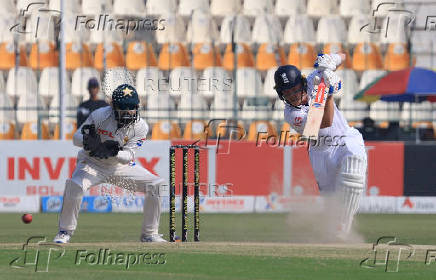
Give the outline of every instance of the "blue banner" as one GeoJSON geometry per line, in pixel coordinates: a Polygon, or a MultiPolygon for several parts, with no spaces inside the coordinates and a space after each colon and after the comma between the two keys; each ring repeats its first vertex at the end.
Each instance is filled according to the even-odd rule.
{"type": "MultiPolygon", "coordinates": [[[[105,213],[112,212],[112,202],[110,198],[105,196],[84,196],[82,200],[81,207],[81,212],[98,213],[105,213]]],[[[46,196],[42,198],[41,202],[42,212],[45,213],[59,213],[62,208],[63,196],[46,196]]]]}

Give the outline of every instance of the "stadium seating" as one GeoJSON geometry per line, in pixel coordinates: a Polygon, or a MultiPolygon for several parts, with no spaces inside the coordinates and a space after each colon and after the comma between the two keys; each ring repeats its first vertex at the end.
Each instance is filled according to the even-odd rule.
{"type": "Polygon", "coordinates": [[[16,10],[19,11],[23,10],[27,10],[26,14],[25,15],[27,16],[42,8],[48,8],[48,0],[42,0],[37,2],[36,3],[38,4],[30,5],[29,4],[35,3],[35,2],[34,0],[17,0],[16,3],[16,10]],[[42,3],[44,4],[39,4],[42,3]]]}
{"type": "Polygon", "coordinates": [[[165,20],[165,28],[156,32],[156,39],[159,44],[176,43],[180,43],[185,41],[186,35],[186,31],[184,22],[182,17],[178,15],[174,14],[168,14],[163,16],[165,20]]]}
{"type": "Polygon", "coordinates": [[[219,17],[223,17],[233,13],[239,13],[241,9],[242,5],[240,0],[211,0],[210,9],[211,14],[214,16],[219,17]]]}
{"type": "Polygon", "coordinates": [[[364,118],[369,116],[369,112],[367,109],[367,103],[355,100],[354,101],[354,96],[358,91],[359,89],[363,89],[371,79],[375,78],[377,73],[379,76],[383,71],[379,72],[369,71],[365,74],[364,71],[360,87],[358,84],[356,75],[354,71],[350,70],[339,70],[338,74],[343,81],[342,96],[340,100],[340,108],[343,113],[345,118],[350,122],[360,122],[364,118]]]}
{"type": "Polygon", "coordinates": [[[270,97],[270,99],[274,100],[274,99],[278,98],[276,91],[274,88],[275,84],[274,78],[274,74],[278,67],[274,67],[269,69],[268,70],[265,79],[264,83],[263,92],[264,95],[270,97]]]}
{"type": "Polygon", "coordinates": [[[169,70],[173,69],[177,67],[190,66],[190,59],[186,47],[181,43],[169,44],[171,43],[165,43],[162,47],[160,52],[158,61],[158,65],[161,70],[169,70]]]}
{"type": "Polygon", "coordinates": [[[14,113],[13,104],[8,95],[7,96],[4,92],[0,92],[0,140],[10,139],[14,139],[15,128],[14,121],[14,113]]]}
{"type": "Polygon", "coordinates": [[[241,99],[246,98],[244,97],[254,96],[262,94],[262,87],[261,78],[259,73],[256,69],[252,68],[245,67],[237,69],[237,96],[241,99]]]}
{"type": "MultiPolygon", "coordinates": [[[[65,14],[69,14],[73,13],[76,14],[81,12],[81,9],[80,0],[67,0],[69,1],[64,1],[64,8],[65,14]]],[[[61,0],[49,0],[49,8],[50,10],[61,11],[61,7],[60,6],[61,0]]]]}
{"type": "MultiPolygon", "coordinates": [[[[15,67],[16,56],[15,55],[15,48],[14,43],[10,42],[3,42],[5,43],[0,43],[0,70],[8,70],[11,68],[15,67]]],[[[26,66],[27,64],[27,58],[25,48],[24,46],[20,46],[19,49],[19,65],[22,66],[26,66]]]]}
{"type": "Polygon", "coordinates": [[[393,43],[402,43],[406,44],[408,40],[408,35],[409,31],[408,28],[409,24],[414,20],[414,16],[407,13],[389,12],[383,22],[380,34],[380,43],[386,44],[393,43]]]}
{"type": "Polygon", "coordinates": [[[432,103],[428,101],[424,101],[420,103],[403,103],[403,109],[401,113],[401,121],[403,125],[408,125],[412,120],[412,127],[427,128],[432,127],[433,113],[432,103]]]}
{"type": "Polygon", "coordinates": [[[312,19],[304,14],[297,14],[289,17],[289,19],[286,24],[284,32],[284,43],[287,44],[302,43],[315,44],[316,40],[315,31],[312,19]]]}
{"type": "MultiPolygon", "coordinates": [[[[0,16],[0,43],[9,43],[14,41],[14,36],[17,36],[19,41],[22,43],[23,42],[23,38],[24,36],[18,32],[12,32],[11,33],[10,28],[16,24],[16,20],[15,15],[14,17],[12,13],[8,15],[4,15],[0,16]]],[[[25,29],[22,26],[16,26],[17,30],[20,30],[25,29]]]]}
{"type": "Polygon", "coordinates": [[[147,107],[146,114],[147,118],[154,119],[158,118],[161,119],[170,119],[176,117],[175,103],[169,94],[160,93],[156,94],[148,95],[147,100],[147,107]]]}
{"type": "Polygon", "coordinates": [[[322,17],[330,14],[334,14],[337,12],[336,9],[337,5],[336,0],[308,0],[307,5],[307,13],[309,16],[316,17],[322,17]]]}
{"type": "Polygon", "coordinates": [[[271,105],[268,97],[248,97],[250,98],[245,98],[240,116],[243,120],[247,121],[260,120],[271,120],[271,105]]]}
{"type": "MultiPolygon", "coordinates": [[[[21,140],[36,140],[38,137],[38,124],[37,126],[38,118],[38,112],[44,108],[42,99],[38,99],[36,95],[25,95],[20,97],[17,108],[17,119],[19,123],[23,124],[21,135],[21,140]]],[[[49,130],[48,126],[47,119],[41,118],[40,122],[41,126],[41,139],[49,139],[49,130]]]]}
{"type": "Polygon", "coordinates": [[[82,13],[85,15],[93,15],[93,16],[102,14],[111,13],[113,8],[112,4],[112,0],[82,0],[82,13]]]}
{"type": "Polygon", "coordinates": [[[212,134],[212,132],[211,127],[207,126],[207,122],[206,121],[198,120],[193,120],[195,121],[190,121],[186,124],[184,128],[183,139],[186,140],[205,140],[209,138],[212,134]]]}
{"type": "Polygon", "coordinates": [[[193,53],[193,65],[196,70],[203,70],[208,67],[222,66],[221,65],[221,59],[219,50],[217,47],[213,47],[212,45],[208,43],[203,43],[205,44],[197,44],[194,46],[193,53]]]}
{"type": "Polygon", "coordinates": [[[286,64],[286,56],[284,50],[280,46],[267,43],[263,43],[259,48],[256,57],[256,68],[260,71],[266,71],[271,68],[277,66],[286,64]]]}
{"type": "Polygon", "coordinates": [[[140,17],[144,15],[145,11],[145,5],[143,0],[129,0],[128,4],[127,5],[125,0],[114,0],[113,7],[113,13],[114,15],[125,16],[136,16],[140,17]]]}
{"type": "MultiPolygon", "coordinates": [[[[74,133],[76,132],[77,128],[76,120],[73,118],[65,118],[65,123],[64,127],[65,131],[65,138],[66,140],[70,140],[73,139],[74,133]]],[[[59,124],[56,124],[53,137],[50,139],[56,140],[60,139],[60,131],[59,124]]]]}
{"type": "Polygon", "coordinates": [[[146,13],[150,15],[161,15],[172,14],[176,13],[177,9],[177,0],[148,0],[146,4],[146,13]]]}
{"type": "Polygon", "coordinates": [[[140,98],[146,100],[145,97],[149,95],[169,93],[169,85],[168,78],[164,79],[163,73],[156,67],[145,67],[147,68],[142,68],[137,72],[136,79],[136,87],[138,94],[140,98]]]}
{"type": "Polygon", "coordinates": [[[357,71],[371,70],[382,69],[383,67],[381,54],[379,49],[376,44],[370,43],[360,43],[355,46],[353,53],[353,69],[357,71]]]}
{"type": "Polygon", "coordinates": [[[209,0],[180,0],[179,6],[178,9],[178,13],[183,16],[188,17],[195,11],[200,11],[198,10],[205,11],[209,11],[209,0]]]}
{"type": "MultiPolygon", "coordinates": [[[[124,39],[121,38],[123,38],[122,34],[119,29],[115,29],[105,28],[106,29],[101,28],[97,29],[98,28],[95,28],[90,31],[89,42],[91,45],[108,44],[115,42],[118,44],[124,39]]],[[[96,21],[98,21],[98,18],[95,18],[96,21]]],[[[109,17],[113,17],[110,14],[109,17]]]]}
{"type": "MultiPolygon", "coordinates": [[[[233,115],[234,105],[233,95],[229,94],[215,94],[213,102],[211,106],[211,118],[216,119],[228,119],[232,118],[233,115]]],[[[239,111],[239,107],[236,100],[236,106],[238,111],[239,111]]]]}
{"type": "Polygon", "coordinates": [[[34,43],[32,46],[29,58],[29,66],[36,70],[40,70],[46,67],[50,67],[57,66],[59,62],[58,53],[55,49],[55,45],[51,42],[47,41],[39,41],[38,43],[34,43]]]}
{"type": "Polygon", "coordinates": [[[224,68],[220,67],[207,67],[203,72],[198,82],[197,87],[198,93],[202,95],[207,99],[210,100],[214,98],[214,96],[219,95],[225,94],[232,95],[233,93],[233,79],[224,68]]]}
{"type": "Polygon", "coordinates": [[[318,25],[317,38],[317,42],[322,44],[331,43],[346,43],[346,37],[347,31],[345,23],[341,17],[336,15],[332,15],[330,16],[323,16],[319,21],[318,25]]]}
{"type": "Polygon", "coordinates": [[[91,54],[86,44],[76,43],[71,42],[73,43],[67,43],[66,46],[66,69],[69,70],[74,70],[81,67],[89,67],[92,65],[92,61],[91,54]]]}
{"type": "Polygon", "coordinates": [[[283,33],[281,25],[279,19],[275,15],[269,14],[264,14],[256,17],[253,28],[252,35],[252,43],[262,44],[266,43],[275,44],[280,44],[283,40],[283,33]]]}
{"type": "Polygon", "coordinates": [[[197,89],[197,77],[195,72],[192,68],[188,67],[177,67],[172,70],[169,77],[170,85],[169,93],[174,97],[179,97],[184,95],[196,93],[197,89]]]}
{"type": "Polygon", "coordinates": [[[20,97],[31,95],[36,95],[38,88],[36,76],[34,72],[30,68],[26,67],[20,67],[16,68],[13,68],[9,70],[6,86],[6,91],[9,96],[20,97]],[[14,77],[17,76],[17,79],[14,77]],[[17,73],[17,75],[14,74],[17,73]]]}
{"type": "MultiPolygon", "coordinates": [[[[56,67],[46,67],[41,73],[39,84],[39,95],[44,98],[49,99],[53,98],[53,97],[57,98],[60,93],[59,90],[59,69],[56,67]]],[[[69,79],[65,79],[65,86],[66,94],[71,94],[71,85],[69,79]]]]}
{"type": "Polygon", "coordinates": [[[415,64],[417,67],[432,68],[436,68],[436,40],[435,36],[433,36],[431,32],[425,31],[414,31],[411,37],[412,53],[416,61],[415,64]]]}
{"type": "Polygon", "coordinates": [[[71,92],[73,96],[76,96],[79,101],[83,98],[88,96],[88,82],[90,78],[96,78],[100,83],[100,74],[96,69],[89,67],[85,67],[81,68],[78,68],[73,71],[72,78],[72,85],[71,92]]]}
{"type": "MultiPolygon", "coordinates": [[[[68,93],[63,96],[63,101],[65,105],[65,117],[75,120],[76,118],[76,109],[79,105],[79,104],[75,98],[70,94],[68,93]]],[[[52,99],[50,103],[49,110],[49,122],[53,124],[57,124],[59,122],[60,108],[59,104],[60,100],[60,98],[59,94],[55,94],[52,99]]]]}
{"type": "Polygon", "coordinates": [[[178,107],[178,117],[181,119],[209,119],[209,113],[206,102],[203,98],[203,96],[199,94],[181,94],[181,100],[178,107]]]}
{"type": "Polygon", "coordinates": [[[149,43],[138,41],[133,41],[129,43],[126,55],[126,67],[131,70],[138,70],[144,67],[153,66],[151,67],[157,66],[157,60],[152,45],[149,43]]]}
{"type": "Polygon", "coordinates": [[[271,0],[244,0],[242,12],[245,15],[253,17],[264,14],[272,14],[274,9],[273,6],[273,1],[271,0]]]}
{"type": "Polygon", "coordinates": [[[192,15],[192,17],[188,24],[186,35],[186,42],[194,44],[205,43],[213,43],[218,42],[219,38],[219,34],[217,25],[214,19],[210,15],[210,14],[202,10],[195,10],[192,15]]]}
{"type": "Polygon", "coordinates": [[[374,19],[370,15],[366,14],[355,14],[351,19],[349,25],[348,34],[347,40],[349,44],[370,43],[376,43],[379,39],[379,34],[373,30],[373,23],[374,19]]]}
{"type": "Polygon", "coordinates": [[[249,127],[247,140],[250,141],[256,141],[265,140],[272,136],[277,138],[277,131],[273,124],[267,121],[253,121],[250,125],[249,127]]]}
{"type": "MultiPolygon", "coordinates": [[[[37,43],[42,41],[45,42],[49,42],[54,44],[55,40],[55,24],[59,23],[59,19],[54,18],[50,13],[44,12],[36,12],[32,13],[26,23],[26,33],[25,35],[26,43],[32,44],[33,43],[37,43]]],[[[54,15],[58,16],[61,14],[57,13],[54,15]]],[[[37,5],[31,5],[34,6],[39,6],[37,5]]]]}
{"type": "MultiPolygon", "coordinates": [[[[236,53],[238,54],[237,59],[237,68],[246,67],[254,67],[255,65],[254,59],[251,48],[247,45],[242,43],[236,45],[236,53]]],[[[226,70],[231,71],[234,69],[234,55],[231,44],[227,44],[223,59],[223,66],[226,70]]]]}
{"type": "Polygon", "coordinates": [[[125,65],[123,52],[120,45],[114,42],[110,43],[103,44],[101,43],[97,45],[95,53],[94,62],[94,68],[101,70],[104,68],[104,60],[106,65],[106,68],[121,67],[125,65]],[[106,58],[104,59],[104,55],[106,58]]]}
{"type": "Polygon", "coordinates": [[[152,131],[152,135],[151,139],[154,140],[162,140],[177,139],[181,138],[181,132],[180,128],[176,123],[171,121],[164,120],[158,122],[153,125],[152,131]]]}
{"type": "Polygon", "coordinates": [[[0,7],[2,7],[2,9],[0,11],[0,16],[2,17],[15,14],[17,13],[15,5],[14,0],[1,0],[0,3],[0,7]]]}
{"type": "Polygon", "coordinates": [[[384,62],[385,70],[392,71],[400,70],[408,67],[412,65],[409,53],[407,49],[407,45],[402,43],[393,43],[388,46],[388,49],[385,55],[384,62]]]}
{"type": "Polygon", "coordinates": [[[276,1],[275,10],[275,14],[281,17],[285,17],[293,15],[304,14],[306,13],[306,5],[305,0],[278,0],[276,1]]]}
{"type": "Polygon", "coordinates": [[[388,126],[388,122],[395,122],[400,120],[400,106],[398,102],[392,102],[376,101],[370,105],[370,116],[379,126],[386,127],[388,126]]]}
{"type": "Polygon", "coordinates": [[[300,69],[313,67],[315,59],[316,59],[316,54],[314,46],[310,44],[306,43],[295,43],[290,46],[288,58],[288,64],[294,65],[300,69]]]}
{"type": "Polygon", "coordinates": [[[390,10],[396,9],[400,9],[404,8],[403,4],[404,0],[394,0],[390,1],[380,0],[372,0],[371,10],[374,14],[374,16],[379,17],[386,17],[390,10]]]}
{"type": "Polygon", "coordinates": [[[427,17],[436,15],[436,3],[432,0],[427,0],[425,1],[418,1],[414,2],[410,1],[405,1],[404,5],[408,11],[411,11],[415,17],[413,22],[413,26],[418,30],[424,30],[429,31],[434,29],[436,25],[433,19],[427,17]]]}
{"type": "Polygon", "coordinates": [[[224,44],[232,43],[232,34],[233,32],[234,41],[237,43],[242,43],[251,44],[251,31],[250,24],[248,20],[245,16],[237,14],[239,15],[227,15],[223,20],[221,25],[220,38],[220,42],[224,44]]]}
{"type": "Polygon", "coordinates": [[[232,139],[241,140],[245,138],[246,134],[246,132],[244,126],[242,122],[237,122],[232,120],[229,120],[219,123],[216,129],[216,137],[222,139],[232,139]]]}
{"type": "Polygon", "coordinates": [[[341,15],[346,17],[350,17],[357,14],[369,14],[371,6],[370,5],[370,0],[351,1],[347,0],[340,0],[340,4],[339,9],[341,15]]]}

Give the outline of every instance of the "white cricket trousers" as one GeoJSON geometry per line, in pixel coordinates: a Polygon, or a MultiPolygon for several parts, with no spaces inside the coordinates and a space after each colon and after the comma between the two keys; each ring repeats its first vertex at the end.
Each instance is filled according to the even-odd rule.
{"type": "Polygon", "coordinates": [[[139,165],[117,165],[116,167],[99,165],[84,157],[78,156],[77,165],[72,175],[72,179],[67,179],[64,194],[62,210],[59,217],[59,229],[69,231],[73,233],[77,226],[77,221],[81,203],[84,192],[92,186],[104,183],[110,183],[129,190],[143,192],[145,196],[143,209],[144,213],[142,227],[142,234],[148,235],[157,234],[158,232],[161,208],[159,188],[164,183],[164,179],[158,177],[139,165]]]}

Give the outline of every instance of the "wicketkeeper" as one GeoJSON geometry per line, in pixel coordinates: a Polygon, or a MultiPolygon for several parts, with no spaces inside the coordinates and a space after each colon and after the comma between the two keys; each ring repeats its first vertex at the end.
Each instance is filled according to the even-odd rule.
{"type": "Polygon", "coordinates": [[[76,228],[78,216],[83,195],[89,187],[102,183],[111,183],[135,191],[144,192],[145,196],[144,205],[144,215],[140,242],[166,242],[158,233],[161,210],[159,191],[159,187],[164,183],[163,179],[151,173],[135,163],[135,150],[142,146],[148,131],[148,125],[139,115],[139,99],[136,89],[130,85],[124,84],[117,87],[112,94],[112,101],[111,106],[103,107],[92,112],[85,122],[76,132],[73,139],[74,146],[83,147],[77,155],[77,165],[71,179],[67,179],[64,192],[62,210],[59,217],[59,232],[53,240],[57,243],[68,243],[76,228]]]}
{"type": "Polygon", "coordinates": [[[354,215],[357,211],[361,194],[365,187],[366,180],[367,158],[362,135],[355,129],[349,126],[343,115],[336,106],[332,96],[341,90],[341,81],[335,71],[345,58],[344,54],[322,54],[317,57],[315,65],[316,70],[311,73],[307,78],[303,77],[299,69],[292,65],[280,66],[274,75],[275,87],[279,97],[285,104],[284,115],[286,120],[296,132],[302,135],[306,123],[309,106],[314,96],[310,96],[316,83],[324,78],[329,95],[326,101],[324,115],[320,127],[317,145],[309,145],[309,156],[321,195],[339,197],[340,210],[336,232],[337,236],[343,239],[347,237],[350,231],[354,215]]]}

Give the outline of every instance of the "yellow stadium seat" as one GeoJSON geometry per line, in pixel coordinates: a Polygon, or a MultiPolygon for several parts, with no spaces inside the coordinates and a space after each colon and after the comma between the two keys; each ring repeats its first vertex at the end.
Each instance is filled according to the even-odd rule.
{"type": "Polygon", "coordinates": [[[180,128],[177,123],[165,120],[161,121],[160,121],[153,125],[152,134],[152,140],[162,140],[177,139],[181,138],[181,132],[180,128]]]}
{"type": "Polygon", "coordinates": [[[360,43],[355,46],[353,54],[353,69],[357,71],[371,70],[382,69],[383,67],[382,60],[379,48],[375,44],[371,43],[360,43]]]}
{"type": "Polygon", "coordinates": [[[15,133],[15,127],[14,123],[10,122],[4,122],[0,123],[0,140],[10,140],[16,138],[14,137],[15,133]]]}
{"type": "Polygon", "coordinates": [[[337,69],[342,70],[340,69],[348,68],[352,68],[352,61],[348,52],[340,43],[327,43],[329,44],[325,44],[323,49],[323,53],[329,54],[334,53],[342,53],[346,54],[346,58],[345,63],[342,63],[337,69]]]}
{"type": "Polygon", "coordinates": [[[277,131],[273,124],[267,121],[253,121],[250,125],[248,135],[248,141],[254,141],[267,140],[268,137],[272,136],[277,137],[277,131]]]}
{"type": "MultiPolygon", "coordinates": [[[[120,45],[114,42],[113,43],[109,43],[105,45],[106,57],[106,67],[109,68],[118,67],[122,67],[125,65],[124,60],[124,56],[120,45]]],[[[103,59],[104,53],[103,44],[101,43],[97,45],[95,52],[94,63],[94,67],[99,70],[103,70],[103,59]]]]}
{"type": "Polygon", "coordinates": [[[290,46],[288,61],[289,64],[294,65],[300,69],[305,68],[313,68],[314,63],[316,58],[316,53],[313,45],[306,43],[295,43],[290,46]]]}
{"type": "Polygon", "coordinates": [[[73,43],[69,43],[67,44],[66,45],[66,66],[67,70],[74,70],[78,68],[85,67],[89,67],[92,65],[91,54],[87,45],[85,44],[73,43]]]}
{"type": "MultiPolygon", "coordinates": [[[[67,121],[65,124],[64,128],[65,130],[65,137],[68,141],[69,140],[73,139],[73,136],[77,129],[77,126],[75,121],[67,121]]],[[[56,140],[60,139],[59,124],[56,124],[56,125],[52,139],[56,140]]]]}
{"type": "Polygon", "coordinates": [[[30,66],[34,69],[42,69],[46,67],[51,67],[58,66],[58,53],[55,49],[54,43],[50,42],[40,42],[32,44],[29,60],[30,60],[30,66]]]}
{"type": "Polygon", "coordinates": [[[162,47],[159,56],[158,67],[162,70],[170,70],[176,67],[186,66],[190,66],[190,59],[187,51],[185,47],[182,43],[174,43],[176,44],[165,43],[162,47]]]}
{"type": "Polygon", "coordinates": [[[228,139],[231,135],[233,139],[237,138],[236,139],[240,140],[246,137],[246,132],[242,123],[238,122],[236,127],[235,121],[227,120],[229,121],[224,121],[222,122],[217,126],[216,133],[217,138],[224,139],[228,139]]]}
{"type": "Polygon", "coordinates": [[[213,48],[210,43],[197,43],[199,44],[195,44],[193,52],[193,65],[195,69],[199,70],[203,70],[209,67],[221,66],[221,58],[219,50],[217,47],[213,48]]]}
{"type": "Polygon", "coordinates": [[[138,70],[145,67],[151,67],[157,66],[157,60],[152,45],[149,43],[143,42],[139,42],[130,42],[128,46],[126,57],[126,65],[128,69],[133,70],[138,70]]]}
{"type": "MultiPolygon", "coordinates": [[[[242,43],[237,45],[238,61],[238,68],[245,67],[254,67],[255,65],[254,59],[251,48],[246,44],[242,43]]],[[[223,60],[223,67],[227,70],[232,71],[234,67],[234,58],[231,44],[227,44],[223,60]]]]}
{"type": "MultiPolygon", "coordinates": [[[[9,43],[5,42],[4,43],[0,43],[0,70],[7,70],[13,68],[15,65],[15,59],[14,44],[10,42],[9,43]]],[[[27,59],[26,52],[24,46],[20,46],[20,66],[26,66],[27,64],[27,59]]]]}
{"type": "Polygon", "coordinates": [[[185,126],[183,137],[183,139],[188,140],[205,140],[209,137],[210,137],[212,132],[211,131],[210,127],[207,127],[207,123],[205,121],[199,120],[192,120],[194,121],[189,121],[185,126]]]}
{"type": "Polygon", "coordinates": [[[388,46],[388,49],[385,56],[384,62],[385,70],[391,71],[395,71],[403,69],[409,67],[411,64],[409,52],[408,52],[406,44],[400,43],[393,43],[388,46]]]}
{"type": "Polygon", "coordinates": [[[281,47],[278,47],[278,48],[274,45],[266,43],[264,43],[259,47],[256,58],[256,68],[261,71],[266,71],[271,68],[276,67],[280,65],[284,65],[286,63],[286,59],[284,51],[281,47]]]}
{"type": "MultiPolygon", "coordinates": [[[[21,134],[21,140],[37,140],[38,138],[37,123],[35,122],[26,122],[28,123],[24,123],[21,134]]],[[[41,122],[41,139],[49,139],[49,128],[47,123],[41,122]]]]}

